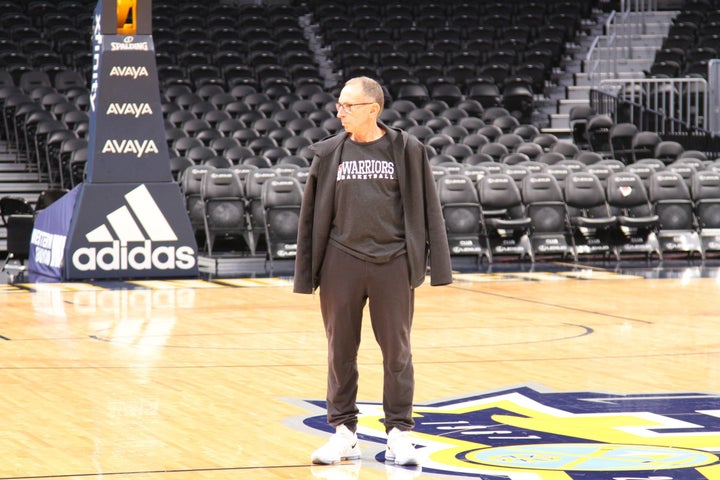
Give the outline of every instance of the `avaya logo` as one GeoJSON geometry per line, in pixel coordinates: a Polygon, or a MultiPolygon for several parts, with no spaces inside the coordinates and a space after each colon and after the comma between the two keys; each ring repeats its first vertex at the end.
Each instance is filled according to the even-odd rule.
{"type": "Polygon", "coordinates": [[[102,149],[101,153],[124,154],[134,154],[139,158],[144,155],[152,153],[157,154],[159,153],[158,148],[154,141],[155,140],[147,139],[142,141],[135,139],[126,139],[122,140],[112,139],[107,139],[102,149]]]}
{"type": "Polygon", "coordinates": [[[98,226],[84,236],[89,243],[109,244],[104,247],[81,247],[73,252],[71,260],[74,267],[81,271],[95,271],[149,270],[153,269],[166,270],[180,269],[187,270],[194,268],[196,263],[196,253],[191,246],[162,245],[156,246],[156,242],[178,243],[177,236],[145,185],[141,185],[124,196],[127,203],[107,215],[107,223],[98,226]]]}
{"type": "Polygon", "coordinates": [[[143,115],[151,115],[153,112],[148,103],[110,103],[106,113],[108,115],[131,115],[138,118],[143,115]]]}
{"type": "Polygon", "coordinates": [[[145,77],[149,76],[148,71],[145,66],[113,66],[110,72],[110,76],[129,77],[136,79],[141,76],[145,77]]]}

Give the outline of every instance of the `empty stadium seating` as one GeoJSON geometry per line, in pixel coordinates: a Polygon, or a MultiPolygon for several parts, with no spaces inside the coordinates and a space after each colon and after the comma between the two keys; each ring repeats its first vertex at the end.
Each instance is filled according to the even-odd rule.
{"type": "MultiPolygon", "coordinates": [[[[593,2],[453,2],[444,5],[430,0],[412,4],[397,2],[246,2],[206,4],[189,0],[153,0],[153,28],[167,137],[175,176],[188,200],[188,210],[199,238],[212,237],[206,251],[223,251],[213,240],[225,233],[207,225],[208,207],[203,201],[201,183],[208,171],[234,172],[243,191],[247,234],[239,234],[241,243],[229,246],[253,254],[267,250],[272,258],[273,245],[262,218],[262,179],[287,174],[301,183],[313,158],[308,146],[342,128],[335,117],[334,102],[343,80],[361,73],[383,79],[387,97],[382,119],[390,126],[406,129],[426,143],[442,192],[451,181],[470,182],[476,195],[466,212],[477,212],[477,221],[463,233],[490,259],[512,257],[533,259],[539,255],[537,229],[548,221],[545,213],[537,214],[537,202],[501,205],[487,178],[507,187],[508,200],[523,200],[525,179],[534,173],[556,182],[562,197],[553,199],[565,208],[562,255],[572,258],[588,250],[587,244],[599,241],[604,247],[590,253],[606,254],[614,249],[627,256],[638,237],[624,236],[621,225],[611,234],[583,238],[593,221],[587,206],[568,196],[568,178],[597,179],[610,201],[609,181],[619,171],[637,175],[647,192],[654,172],[673,170],[690,188],[703,254],[717,247],[714,195],[710,180],[718,167],[713,158],[697,158],[693,165],[674,165],[687,150],[651,131],[631,128],[590,108],[576,108],[571,114],[572,134],[562,140],[533,124],[534,103],[544,92],[593,2]],[[619,166],[602,161],[621,160],[619,166]]],[[[0,137],[40,181],[67,189],[81,181],[87,145],[89,94],[87,86],[92,65],[88,29],[95,0],[62,1],[65,12],[49,1],[42,15],[25,0],[18,2],[13,15],[0,20],[6,32],[0,51],[0,137]]],[[[701,68],[713,52],[713,40],[720,32],[710,18],[693,16],[690,9],[678,19],[651,73],[661,75],[672,67],[684,73],[701,68]]],[[[657,234],[661,224],[649,222],[644,233],[657,234]]],[[[657,205],[650,204],[647,216],[654,216],[657,205]]]]}

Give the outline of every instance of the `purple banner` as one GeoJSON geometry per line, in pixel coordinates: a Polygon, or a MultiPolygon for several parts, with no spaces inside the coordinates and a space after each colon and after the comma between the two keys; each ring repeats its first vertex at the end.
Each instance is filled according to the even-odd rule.
{"type": "Polygon", "coordinates": [[[83,185],[79,185],[46,208],[38,212],[34,225],[31,239],[28,268],[30,282],[58,282],[63,280],[63,269],[66,243],[78,193],[83,185]]]}

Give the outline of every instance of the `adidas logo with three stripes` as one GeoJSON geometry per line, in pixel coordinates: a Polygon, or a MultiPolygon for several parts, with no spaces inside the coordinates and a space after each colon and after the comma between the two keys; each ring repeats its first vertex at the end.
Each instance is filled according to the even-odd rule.
{"type": "Polygon", "coordinates": [[[107,215],[107,222],[93,229],[85,235],[87,241],[98,246],[82,247],[73,252],[71,260],[74,267],[81,271],[101,270],[106,271],[118,271],[130,269],[139,270],[149,270],[153,269],[168,270],[176,269],[189,270],[195,267],[196,257],[193,247],[186,245],[182,246],[166,245],[154,246],[158,242],[169,243],[178,241],[178,237],[145,185],[140,185],[124,196],[127,203],[107,215]],[[101,244],[109,244],[101,248],[101,244]]]}

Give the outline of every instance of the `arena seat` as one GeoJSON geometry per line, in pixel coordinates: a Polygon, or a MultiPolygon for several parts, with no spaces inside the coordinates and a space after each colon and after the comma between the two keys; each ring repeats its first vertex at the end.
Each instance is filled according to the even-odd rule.
{"type": "Polygon", "coordinates": [[[655,234],[658,227],[659,217],[654,213],[648,197],[647,190],[639,176],[630,172],[615,172],[608,177],[606,190],[608,204],[612,213],[618,220],[618,227],[614,233],[612,241],[620,257],[624,254],[641,254],[648,258],[655,255],[662,260],[662,253],[655,234]]]}
{"type": "Polygon", "coordinates": [[[564,196],[568,209],[568,217],[574,238],[575,248],[578,255],[589,255],[606,257],[617,254],[612,247],[611,236],[617,225],[617,217],[611,214],[606,196],[605,189],[600,180],[593,172],[571,172],[564,178],[564,196]]]}
{"type": "Polygon", "coordinates": [[[534,260],[534,254],[528,238],[532,221],[527,215],[525,205],[522,200],[520,190],[515,180],[505,173],[486,173],[476,184],[481,210],[482,232],[491,261],[498,257],[513,256],[534,260]]]}
{"type": "Polygon", "coordinates": [[[201,179],[201,200],[203,207],[203,223],[206,239],[206,251],[212,255],[218,238],[222,237],[226,239],[231,236],[238,237],[244,241],[240,248],[234,247],[232,251],[240,251],[251,248],[250,232],[246,210],[246,201],[243,186],[235,172],[229,168],[212,168],[201,179]]]}
{"type": "Polygon", "coordinates": [[[690,257],[705,258],[700,237],[697,231],[698,226],[695,216],[695,209],[688,186],[680,174],[669,170],[652,173],[648,194],[654,213],[658,218],[657,235],[661,250],[665,253],[670,252],[682,252],[690,257]]]}
{"type": "Polygon", "coordinates": [[[264,220],[264,212],[262,200],[263,183],[278,176],[277,172],[268,167],[260,167],[260,168],[249,171],[245,179],[244,190],[247,201],[247,210],[249,217],[250,243],[251,253],[255,254],[262,245],[260,241],[264,240],[267,247],[267,241],[264,220]]]}
{"type": "Polygon", "coordinates": [[[622,161],[627,164],[633,162],[633,140],[635,136],[639,131],[639,128],[633,123],[622,122],[612,126],[609,132],[609,139],[612,157],[622,161]]]}
{"type": "Polygon", "coordinates": [[[529,235],[534,256],[559,256],[563,258],[570,257],[576,259],[576,254],[574,246],[574,238],[570,229],[567,207],[562,191],[555,177],[546,172],[530,173],[523,178],[521,191],[523,202],[526,208],[527,215],[531,220],[531,227],[529,235]]]}
{"type": "Polygon", "coordinates": [[[481,215],[477,192],[473,181],[467,175],[459,174],[447,174],[440,177],[437,181],[438,194],[445,222],[451,255],[455,256],[462,255],[469,255],[477,257],[478,261],[485,251],[480,242],[481,215]]]}
{"type": "Polygon", "coordinates": [[[180,177],[182,181],[180,185],[184,200],[186,210],[190,219],[191,225],[196,235],[201,233],[204,240],[205,224],[205,219],[204,207],[201,192],[201,187],[203,178],[209,171],[214,170],[214,167],[207,165],[194,165],[185,169],[180,177]]]}
{"type": "Polygon", "coordinates": [[[290,176],[283,176],[266,180],[262,185],[261,198],[267,246],[267,257],[272,271],[277,260],[293,259],[296,252],[297,234],[302,196],[302,186],[297,178],[290,176]]]}

